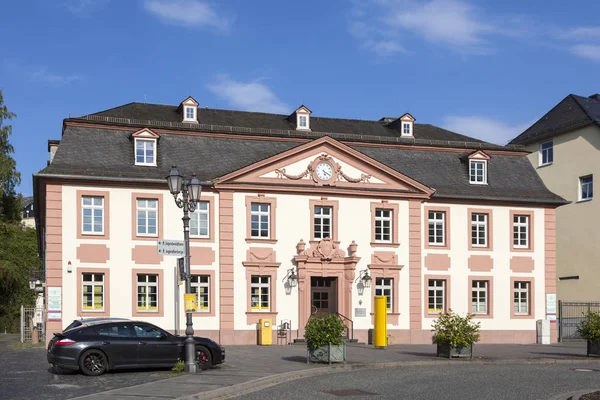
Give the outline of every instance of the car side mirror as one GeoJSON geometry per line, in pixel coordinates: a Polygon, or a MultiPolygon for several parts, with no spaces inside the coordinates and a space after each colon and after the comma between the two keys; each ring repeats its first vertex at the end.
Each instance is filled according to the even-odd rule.
{"type": "Polygon", "coordinates": [[[161,333],[159,337],[160,340],[163,340],[167,338],[169,336],[165,335],[167,334],[161,333]]]}

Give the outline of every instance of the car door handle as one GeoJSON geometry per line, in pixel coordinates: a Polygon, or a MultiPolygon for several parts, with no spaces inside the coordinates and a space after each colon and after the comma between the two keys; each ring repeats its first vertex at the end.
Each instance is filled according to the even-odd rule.
{"type": "Polygon", "coordinates": [[[110,345],[110,342],[105,342],[107,341],[103,342],[102,341],[102,345],[110,345]]]}
{"type": "Polygon", "coordinates": [[[147,345],[147,343],[145,342],[138,342],[139,345],[147,345]]]}

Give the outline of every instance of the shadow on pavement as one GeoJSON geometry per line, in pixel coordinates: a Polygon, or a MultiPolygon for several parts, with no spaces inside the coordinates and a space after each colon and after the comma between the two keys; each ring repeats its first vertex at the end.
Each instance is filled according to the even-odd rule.
{"type": "Polygon", "coordinates": [[[287,357],[282,357],[282,360],[296,362],[306,363],[306,361],[307,361],[305,356],[291,356],[287,357]]]}
{"type": "Polygon", "coordinates": [[[574,358],[572,357],[581,358],[588,358],[586,354],[576,353],[563,353],[555,352],[557,353],[543,352],[533,352],[529,353],[532,354],[551,357],[562,358],[574,358]]]}

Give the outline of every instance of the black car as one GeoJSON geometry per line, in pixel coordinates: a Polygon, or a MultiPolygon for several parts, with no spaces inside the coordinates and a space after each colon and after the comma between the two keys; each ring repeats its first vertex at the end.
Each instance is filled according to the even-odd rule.
{"type": "MultiPolygon", "coordinates": [[[[47,359],[53,366],[80,371],[85,375],[96,376],[113,369],[128,368],[150,368],[173,367],[178,360],[185,360],[184,344],[185,336],[175,336],[158,327],[146,322],[125,320],[117,321],[104,321],[96,322],[85,322],[81,325],[56,334],[48,344],[47,359]]],[[[200,337],[195,337],[196,362],[199,369],[203,370],[224,362],[225,358],[225,349],[212,340],[200,337]]]]}

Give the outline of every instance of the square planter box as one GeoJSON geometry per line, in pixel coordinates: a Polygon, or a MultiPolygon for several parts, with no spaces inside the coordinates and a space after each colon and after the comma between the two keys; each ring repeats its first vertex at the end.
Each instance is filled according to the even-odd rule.
{"type": "Polygon", "coordinates": [[[592,342],[588,341],[587,344],[587,355],[589,356],[600,357],[600,342],[592,342]]]}
{"type": "Polygon", "coordinates": [[[437,357],[454,358],[468,358],[472,359],[472,351],[473,345],[472,345],[459,349],[452,347],[448,344],[437,344],[437,357]]]}
{"type": "Polygon", "coordinates": [[[307,350],[307,363],[314,362],[325,362],[330,364],[333,363],[346,362],[346,343],[344,342],[340,345],[332,345],[331,343],[326,346],[323,346],[313,350],[314,351],[307,350]]]}

